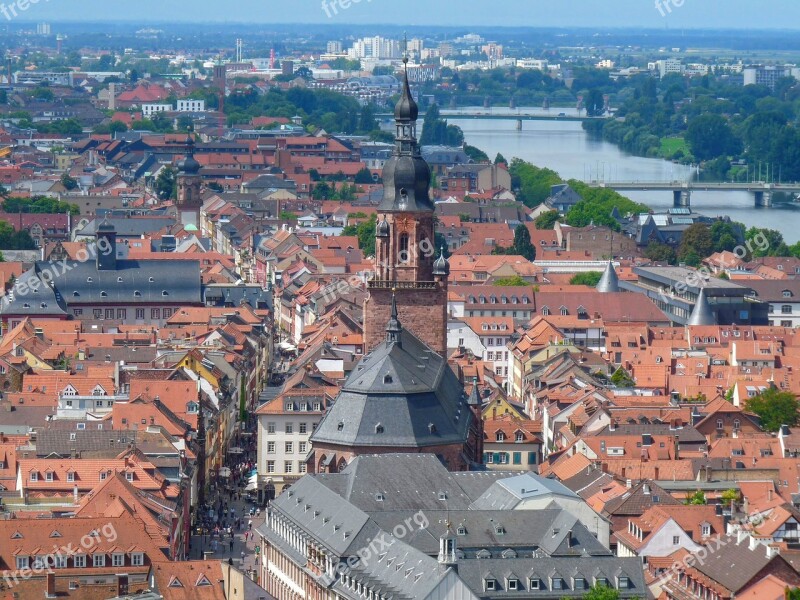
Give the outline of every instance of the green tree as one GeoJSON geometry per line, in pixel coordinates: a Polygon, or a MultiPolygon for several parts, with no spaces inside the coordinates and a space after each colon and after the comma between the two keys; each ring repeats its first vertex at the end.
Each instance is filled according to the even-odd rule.
{"type": "Polygon", "coordinates": [[[702,114],[690,120],[686,133],[685,138],[694,156],[700,160],[708,160],[723,156],[733,155],[739,152],[741,148],[741,144],[734,134],[725,118],[716,114],[702,114]]]}
{"type": "Polygon", "coordinates": [[[65,173],[61,176],[60,181],[61,183],[67,191],[71,191],[78,188],[78,181],[67,173],[65,173]]]}
{"type": "Polygon", "coordinates": [[[758,395],[746,401],[746,410],[759,416],[762,428],[770,432],[777,432],[781,425],[795,426],[798,422],[798,411],[800,405],[795,394],[789,391],[783,392],[775,388],[771,388],[758,395]]]}
{"type": "Polygon", "coordinates": [[[529,207],[536,207],[551,195],[552,187],[562,182],[560,175],[552,170],[535,166],[518,158],[513,158],[509,168],[512,180],[512,186],[517,192],[517,198],[529,207]]]}
{"type": "Polygon", "coordinates": [[[518,275],[513,276],[505,277],[498,278],[493,281],[492,286],[510,286],[519,287],[531,285],[526,281],[522,277],[518,275]]]}
{"type": "Polygon", "coordinates": [[[298,220],[298,218],[296,214],[290,211],[284,210],[280,211],[279,220],[285,221],[294,222],[298,220]]]}
{"type": "Polygon", "coordinates": [[[584,99],[584,104],[586,108],[587,117],[598,117],[604,115],[604,98],[602,92],[597,89],[591,89],[584,99]]]}
{"type": "Polygon", "coordinates": [[[342,235],[353,236],[357,236],[359,241],[359,247],[366,256],[375,256],[376,230],[377,216],[374,212],[368,220],[362,222],[356,225],[348,225],[342,231],[342,235]]]}
{"type": "Polygon", "coordinates": [[[514,253],[524,257],[530,261],[534,261],[536,257],[536,247],[532,244],[530,233],[528,229],[524,224],[521,224],[516,227],[515,231],[513,249],[514,253]]]}
{"type": "Polygon", "coordinates": [[[683,504],[687,505],[706,505],[707,503],[705,493],[701,490],[697,490],[694,494],[687,493],[687,497],[683,504]]]}
{"type": "Polygon", "coordinates": [[[489,161],[488,155],[482,150],[476,147],[468,144],[464,146],[464,151],[467,156],[475,162],[485,162],[489,161]]]}
{"type": "Polygon", "coordinates": [[[371,184],[375,182],[372,175],[371,171],[365,167],[358,171],[354,178],[355,183],[366,184],[371,184]]]}
{"type": "Polygon", "coordinates": [[[560,221],[560,214],[558,211],[552,210],[539,215],[534,222],[535,226],[537,230],[553,230],[556,222],[560,221]]]}
{"type": "Polygon", "coordinates": [[[693,254],[701,259],[708,257],[713,253],[713,241],[710,229],[706,224],[700,223],[695,223],[686,229],[683,234],[678,250],[678,256],[680,260],[688,263],[688,257],[693,254]]]}
{"type": "Polygon", "coordinates": [[[593,272],[585,272],[574,275],[570,280],[570,285],[584,285],[592,287],[596,287],[598,284],[602,276],[602,272],[591,271],[593,272]]]}
{"type": "Polygon", "coordinates": [[[608,586],[598,582],[586,593],[582,596],[582,600],[620,600],[620,592],[608,586]]]}
{"type": "Polygon", "coordinates": [[[500,164],[504,164],[508,167],[508,162],[505,158],[501,153],[497,153],[494,162],[495,165],[500,164]]]}
{"type": "Polygon", "coordinates": [[[624,368],[620,367],[613,373],[611,377],[611,381],[615,386],[620,387],[631,387],[635,386],[635,382],[624,368]]]}
{"type": "Polygon", "coordinates": [[[160,199],[164,200],[176,197],[177,189],[177,182],[175,169],[169,166],[168,166],[161,169],[156,179],[155,184],[156,193],[160,199]]]}
{"type": "Polygon", "coordinates": [[[645,249],[644,254],[649,259],[656,262],[661,262],[669,264],[675,264],[677,257],[673,248],[666,244],[658,242],[650,242],[645,249]]]}

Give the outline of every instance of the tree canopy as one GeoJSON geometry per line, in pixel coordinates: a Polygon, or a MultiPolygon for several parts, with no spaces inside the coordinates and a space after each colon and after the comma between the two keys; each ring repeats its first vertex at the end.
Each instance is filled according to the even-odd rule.
{"type": "Polygon", "coordinates": [[[775,432],[779,430],[781,425],[795,426],[798,422],[798,410],[800,410],[800,403],[793,392],[779,390],[771,387],[758,395],[746,401],[746,409],[760,417],[762,428],[770,432],[775,432]]]}

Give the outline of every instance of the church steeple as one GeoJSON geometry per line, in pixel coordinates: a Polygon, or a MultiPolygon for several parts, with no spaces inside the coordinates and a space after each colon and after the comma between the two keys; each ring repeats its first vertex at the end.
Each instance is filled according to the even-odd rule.
{"type": "MultiPolygon", "coordinates": [[[[408,77],[407,64],[405,64],[401,96],[395,108],[396,131],[395,144],[392,156],[385,164],[383,171],[384,195],[378,211],[413,212],[432,212],[434,208],[429,195],[431,176],[430,168],[422,157],[416,136],[416,126],[419,110],[411,91],[408,77]]],[[[404,58],[404,63],[409,59],[404,58]]]]}
{"type": "Polygon", "coordinates": [[[437,262],[435,243],[434,207],[430,194],[431,171],[421,152],[416,136],[416,124],[419,114],[419,108],[412,94],[406,57],[404,64],[400,98],[395,107],[396,133],[394,149],[383,170],[383,197],[377,209],[375,256],[375,274],[368,284],[369,294],[364,307],[364,330],[365,346],[368,351],[386,340],[399,344],[401,327],[398,315],[402,315],[405,329],[423,341],[435,352],[444,355],[447,350],[447,283],[450,267],[442,255],[437,262]]]}

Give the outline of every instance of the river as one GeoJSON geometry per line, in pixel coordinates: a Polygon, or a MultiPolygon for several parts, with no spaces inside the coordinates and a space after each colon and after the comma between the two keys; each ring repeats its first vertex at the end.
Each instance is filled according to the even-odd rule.
{"type": "MultiPolygon", "coordinates": [[[[516,113],[542,113],[541,109],[510,109],[492,108],[492,114],[508,114],[510,119],[465,119],[444,115],[448,122],[459,126],[464,132],[467,143],[483,150],[492,158],[499,152],[508,160],[517,157],[541,167],[553,169],[566,179],[613,181],[685,181],[692,177],[693,168],[668,161],[633,156],[622,151],[616,146],[602,140],[595,139],[584,132],[579,121],[523,121],[522,130],[517,131],[516,113]]],[[[691,198],[693,210],[709,216],[725,215],[751,226],[780,230],[789,245],[800,241],[800,206],[779,204],[769,208],[755,208],[752,194],[744,192],[693,192],[691,198]]],[[[673,206],[672,192],[633,191],[625,193],[628,197],[658,210],[665,210],[673,206]]],[[[549,114],[575,114],[575,109],[553,108],[549,114]]],[[[491,112],[481,107],[461,109],[473,112],[491,112]]]]}

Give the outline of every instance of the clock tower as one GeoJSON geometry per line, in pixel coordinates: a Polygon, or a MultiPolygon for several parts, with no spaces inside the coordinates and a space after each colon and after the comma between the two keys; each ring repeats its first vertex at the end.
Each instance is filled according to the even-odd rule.
{"type": "Polygon", "coordinates": [[[405,327],[439,355],[446,356],[447,291],[448,263],[435,247],[434,208],[429,192],[431,176],[430,168],[422,157],[416,136],[416,124],[418,117],[418,107],[412,96],[406,71],[404,75],[402,95],[395,108],[396,130],[395,146],[391,158],[386,162],[383,172],[384,196],[378,208],[376,228],[376,271],[368,286],[369,293],[364,306],[365,351],[369,351],[385,339],[385,325],[391,318],[393,292],[399,316],[405,327]]]}

